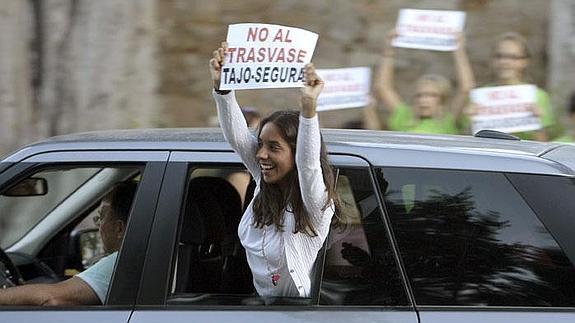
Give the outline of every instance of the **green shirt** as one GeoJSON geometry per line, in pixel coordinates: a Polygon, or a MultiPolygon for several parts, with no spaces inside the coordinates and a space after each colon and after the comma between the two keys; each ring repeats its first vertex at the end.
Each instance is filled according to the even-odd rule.
{"type": "Polygon", "coordinates": [[[450,113],[445,113],[442,118],[433,118],[417,119],[414,115],[411,108],[404,103],[399,103],[394,109],[388,121],[388,126],[390,130],[411,132],[418,133],[443,134],[457,134],[459,133],[454,116],[450,113]]]}
{"type": "MultiPolygon", "coordinates": [[[[551,104],[549,96],[547,92],[537,87],[536,98],[536,105],[540,110],[541,114],[540,119],[541,125],[543,129],[549,128],[555,124],[555,122],[551,104]]],[[[536,131],[529,131],[527,132],[512,133],[516,136],[524,140],[534,140],[534,135],[536,131]]]]}

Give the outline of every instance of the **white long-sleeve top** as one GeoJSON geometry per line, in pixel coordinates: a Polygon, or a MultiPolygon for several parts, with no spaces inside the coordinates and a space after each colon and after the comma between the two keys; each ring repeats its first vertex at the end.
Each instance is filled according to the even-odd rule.
{"type": "MultiPolygon", "coordinates": [[[[306,118],[300,115],[295,159],[303,202],[306,209],[311,217],[311,222],[318,236],[311,236],[302,232],[294,233],[295,223],[294,213],[286,210],[284,214],[284,226],[282,231],[277,231],[275,225],[266,226],[263,230],[256,228],[253,223],[253,199],[243,215],[238,228],[239,238],[246,251],[247,258],[253,277],[256,290],[260,296],[294,296],[309,297],[311,290],[310,276],[314,262],[328,234],[331,221],[335,211],[333,204],[322,210],[326,203],[327,193],[323,178],[320,160],[321,143],[318,117],[306,118]],[[273,273],[279,273],[281,277],[277,286],[272,286],[270,267],[273,273]],[[265,259],[261,248],[265,248],[265,259]]],[[[222,95],[212,92],[217,105],[219,121],[226,139],[233,149],[237,152],[257,184],[254,194],[255,197],[260,189],[261,170],[256,155],[258,140],[249,130],[235,97],[235,93],[232,90],[230,94],[222,95]]]]}

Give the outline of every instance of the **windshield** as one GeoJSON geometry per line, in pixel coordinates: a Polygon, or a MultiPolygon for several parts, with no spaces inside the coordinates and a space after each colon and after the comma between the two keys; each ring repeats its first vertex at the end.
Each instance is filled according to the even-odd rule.
{"type": "Polygon", "coordinates": [[[72,169],[56,169],[44,170],[27,177],[42,178],[46,180],[47,184],[47,191],[45,195],[25,196],[0,196],[0,247],[4,249],[16,242],[26,233],[36,225],[57,206],[80,187],[89,179],[101,170],[101,168],[74,168],[72,169]]]}

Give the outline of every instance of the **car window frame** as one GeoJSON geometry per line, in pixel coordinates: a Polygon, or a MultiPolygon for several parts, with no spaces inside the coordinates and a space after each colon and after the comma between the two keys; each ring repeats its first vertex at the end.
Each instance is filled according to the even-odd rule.
{"type": "MultiPolygon", "coordinates": [[[[155,210],[160,189],[170,151],[157,151],[83,150],[77,151],[49,151],[37,153],[14,164],[4,172],[0,174],[0,187],[6,187],[40,169],[55,168],[64,165],[68,167],[80,166],[78,167],[125,165],[129,166],[138,165],[142,170],[140,184],[130,213],[138,216],[131,216],[115,266],[105,305],[89,305],[65,306],[50,308],[50,311],[79,311],[87,309],[107,312],[109,309],[114,312],[131,311],[135,303],[142,271],[142,265],[147,247],[147,240],[154,213],[148,210],[155,210]]],[[[7,309],[19,312],[32,310],[42,312],[46,310],[42,307],[32,306],[2,307],[3,310],[7,309]]]]}
{"type": "MultiPolygon", "coordinates": [[[[180,211],[183,206],[185,197],[185,180],[190,168],[196,166],[201,167],[238,166],[242,165],[238,155],[231,151],[183,151],[172,153],[167,167],[165,184],[171,183],[176,188],[163,186],[161,196],[158,203],[158,211],[155,218],[163,221],[155,221],[150,238],[154,243],[150,244],[144,267],[140,292],[137,300],[136,309],[151,310],[150,309],[183,311],[204,309],[266,311],[280,308],[284,310],[295,310],[310,309],[316,307],[330,311],[335,309],[352,308],[367,310],[373,310],[374,306],[324,306],[319,304],[319,284],[311,284],[318,289],[312,291],[312,303],[304,305],[270,305],[266,306],[252,305],[229,306],[225,305],[168,305],[167,301],[171,284],[171,276],[178,231],[178,223],[180,215],[180,211]],[[172,197],[171,203],[166,202],[168,197],[172,197]],[[155,243],[161,239],[163,243],[155,243]],[[177,200],[172,199],[177,195],[177,200]]],[[[335,170],[342,167],[359,167],[364,168],[368,171],[374,191],[377,197],[382,216],[386,217],[381,201],[380,192],[375,180],[373,170],[369,162],[361,156],[341,153],[328,154],[335,170]]],[[[401,268],[403,284],[410,301],[409,306],[400,306],[399,310],[406,310],[411,313],[415,313],[413,299],[403,270],[401,268]]],[[[377,306],[378,310],[397,310],[397,307],[377,306]]],[[[399,259],[397,248],[392,244],[395,258],[399,259]]],[[[322,261],[320,275],[323,268],[324,255],[320,255],[322,261]]],[[[387,219],[384,219],[384,223],[390,233],[387,219]]],[[[321,277],[317,277],[316,282],[321,281],[321,277]]]]}

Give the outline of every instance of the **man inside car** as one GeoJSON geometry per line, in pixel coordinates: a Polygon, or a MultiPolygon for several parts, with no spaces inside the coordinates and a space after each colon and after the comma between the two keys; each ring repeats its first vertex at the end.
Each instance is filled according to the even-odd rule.
{"type": "Polygon", "coordinates": [[[101,238],[107,255],[83,272],[73,277],[55,284],[41,284],[23,285],[5,289],[0,289],[0,305],[33,305],[40,306],[49,305],[53,306],[74,305],[97,305],[104,304],[118,252],[124,235],[131,206],[137,187],[136,183],[119,183],[104,197],[99,207],[98,214],[94,218],[94,222],[98,225],[101,238]]]}

